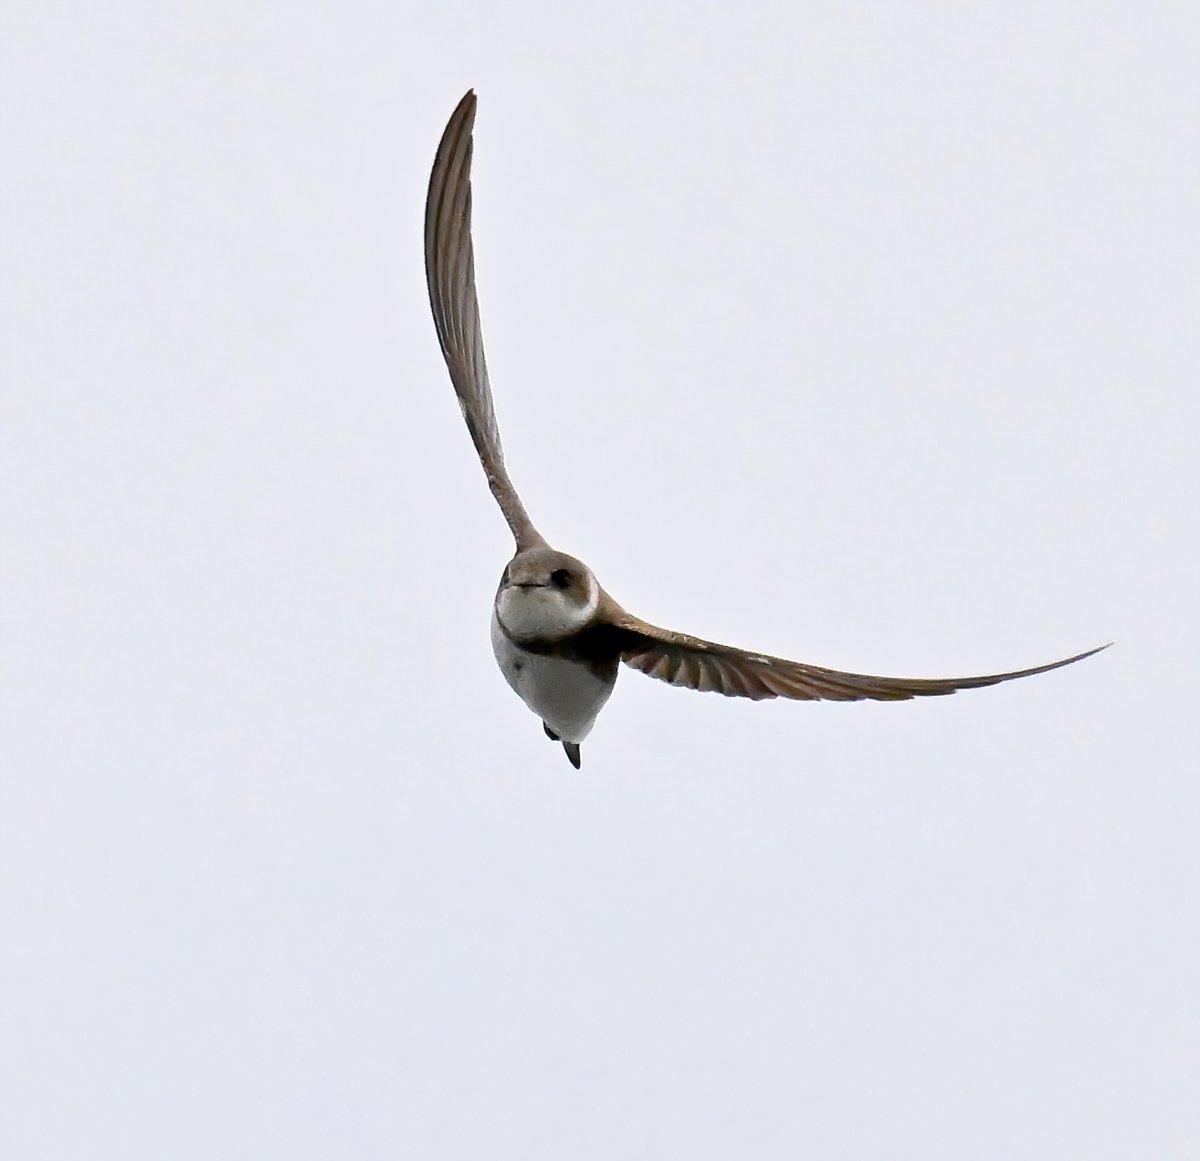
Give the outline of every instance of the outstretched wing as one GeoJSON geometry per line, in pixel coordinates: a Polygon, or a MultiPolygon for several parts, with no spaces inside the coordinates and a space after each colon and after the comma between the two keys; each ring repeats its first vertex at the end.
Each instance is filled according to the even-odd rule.
{"type": "Polygon", "coordinates": [[[650,676],[677,686],[758,700],[780,697],[797,700],[872,700],[889,701],[950,694],[959,690],[983,687],[1060,668],[1097,653],[1107,645],[1040,666],[1000,674],[942,679],[910,679],[854,674],[737,649],[653,626],[623,611],[613,618],[623,663],[650,676]]]}
{"type": "Polygon", "coordinates": [[[543,544],[506,472],[486,364],[475,283],[471,221],[471,188],[472,132],[476,107],[476,94],[469,90],[452,114],[439,144],[429,182],[425,221],[425,256],[430,303],[440,343],[466,424],[492,491],[520,549],[543,544]]]}

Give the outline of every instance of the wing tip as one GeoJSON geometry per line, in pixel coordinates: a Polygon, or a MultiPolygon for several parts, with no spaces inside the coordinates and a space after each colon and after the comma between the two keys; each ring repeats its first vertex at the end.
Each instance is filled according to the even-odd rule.
{"type": "Polygon", "coordinates": [[[1110,641],[1101,645],[1092,648],[1057,662],[1051,664],[1051,668],[1056,668],[1068,665],[1088,658],[1096,655],[1112,647],[1116,642],[1110,641]]]}

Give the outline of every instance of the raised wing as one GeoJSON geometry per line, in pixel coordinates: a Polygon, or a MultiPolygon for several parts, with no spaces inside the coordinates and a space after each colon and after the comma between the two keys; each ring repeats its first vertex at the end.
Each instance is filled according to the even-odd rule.
{"type": "Polygon", "coordinates": [[[894,678],[849,673],[755,653],[658,628],[622,611],[614,620],[623,663],[650,676],[678,686],[756,700],[775,698],[850,701],[866,699],[888,701],[952,694],[958,690],[983,687],[1056,669],[1088,657],[1109,646],[1102,646],[1071,657],[1027,669],[992,675],[939,679],[894,678]]]}
{"type": "Polygon", "coordinates": [[[430,303],[440,343],[466,424],[495,498],[521,550],[544,542],[531,522],[505,468],[487,370],[475,284],[471,220],[471,188],[472,132],[476,107],[476,95],[470,90],[457,105],[440,140],[429,183],[425,220],[425,256],[430,303]]]}

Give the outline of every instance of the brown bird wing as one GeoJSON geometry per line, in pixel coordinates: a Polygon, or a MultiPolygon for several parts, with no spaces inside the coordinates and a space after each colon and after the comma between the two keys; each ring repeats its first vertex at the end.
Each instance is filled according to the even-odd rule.
{"type": "Polygon", "coordinates": [[[492,491],[520,549],[543,544],[506,472],[487,370],[475,283],[471,221],[471,192],[470,177],[476,97],[470,90],[458,104],[448,123],[439,144],[429,182],[425,220],[425,256],[430,303],[440,343],[460,407],[492,491]]]}
{"type": "Polygon", "coordinates": [[[797,700],[872,700],[889,701],[950,694],[958,690],[983,687],[1060,668],[1097,653],[1107,645],[1040,666],[1000,674],[942,679],[895,678],[850,673],[742,650],[653,626],[621,610],[611,615],[618,647],[624,664],[672,685],[758,700],[780,697],[797,700]]]}

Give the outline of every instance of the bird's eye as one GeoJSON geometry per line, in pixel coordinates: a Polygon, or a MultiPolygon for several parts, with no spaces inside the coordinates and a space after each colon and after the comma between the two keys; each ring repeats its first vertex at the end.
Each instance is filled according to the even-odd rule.
{"type": "Polygon", "coordinates": [[[562,589],[568,588],[571,582],[571,575],[569,571],[565,569],[560,569],[553,571],[550,575],[550,580],[557,588],[562,589]]]}

